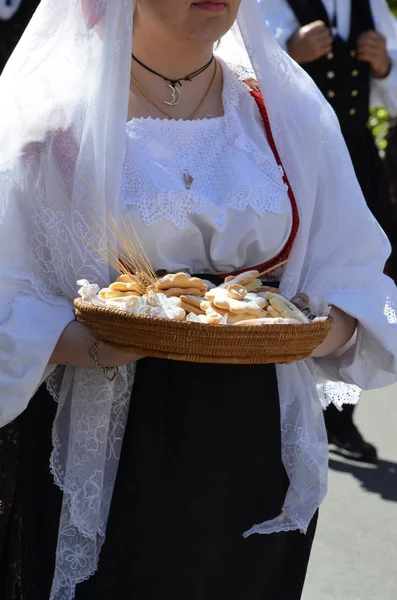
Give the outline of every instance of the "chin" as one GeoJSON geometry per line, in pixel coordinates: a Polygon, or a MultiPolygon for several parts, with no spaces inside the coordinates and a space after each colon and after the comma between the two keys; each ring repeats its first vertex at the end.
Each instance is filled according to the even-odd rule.
{"type": "Polygon", "coordinates": [[[221,12],[209,12],[194,8],[194,4],[193,7],[194,12],[193,16],[194,24],[190,31],[191,37],[192,39],[215,43],[231,29],[236,17],[231,15],[228,8],[221,12]]]}

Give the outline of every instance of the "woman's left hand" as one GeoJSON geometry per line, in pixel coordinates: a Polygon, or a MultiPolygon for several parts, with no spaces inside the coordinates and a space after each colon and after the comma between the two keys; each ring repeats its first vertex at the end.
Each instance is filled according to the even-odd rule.
{"type": "Polygon", "coordinates": [[[308,312],[310,308],[310,299],[308,295],[304,293],[299,293],[291,299],[291,303],[293,304],[304,313],[308,312]]]}
{"type": "MultiPolygon", "coordinates": [[[[340,349],[351,340],[357,326],[357,320],[351,316],[334,306],[330,308],[329,318],[333,320],[333,325],[328,335],[320,346],[318,346],[311,356],[314,358],[319,358],[324,357],[333,353],[340,349]]],[[[304,311],[310,307],[310,300],[306,293],[298,293],[291,301],[295,306],[304,311]]]]}
{"type": "Polygon", "coordinates": [[[357,57],[359,61],[369,63],[374,78],[384,78],[390,73],[391,63],[387,50],[387,43],[386,38],[376,31],[367,31],[360,35],[357,41],[357,57]]]}

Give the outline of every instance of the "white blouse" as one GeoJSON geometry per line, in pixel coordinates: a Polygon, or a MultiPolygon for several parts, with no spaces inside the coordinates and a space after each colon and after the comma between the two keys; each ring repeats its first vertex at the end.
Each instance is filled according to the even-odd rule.
{"type": "Polygon", "coordinates": [[[122,182],[123,213],[126,220],[131,220],[155,270],[162,269],[172,272],[183,270],[195,273],[222,273],[260,264],[277,255],[285,244],[290,234],[292,223],[291,205],[281,172],[267,141],[263,120],[247,86],[241,82],[230,68],[223,64],[224,80],[223,97],[224,117],[191,121],[159,119],[133,119],[127,125],[126,150],[122,182]],[[241,114],[247,115],[247,110],[238,110],[243,102],[249,107],[249,118],[242,121],[241,114]],[[185,184],[184,174],[190,174],[193,179],[189,190],[185,184]]]}

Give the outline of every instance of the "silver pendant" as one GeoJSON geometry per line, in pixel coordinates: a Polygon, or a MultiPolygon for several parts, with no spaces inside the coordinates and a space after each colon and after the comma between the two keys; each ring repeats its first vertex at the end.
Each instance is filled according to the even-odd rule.
{"type": "Polygon", "coordinates": [[[164,105],[165,104],[169,106],[175,106],[179,103],[181,95],[179,87],[171,85],[167,86],[172,90],[172,100],[170,101],[164,101],[164,105]]]}
{"type": "Polygon", "coordinates": [[[185,187],[188,191],[191,187],[194,180],[194,179],[191,175],[188,170],[185,170],[183,174],[184,184],[185,182],[185,187]]]}

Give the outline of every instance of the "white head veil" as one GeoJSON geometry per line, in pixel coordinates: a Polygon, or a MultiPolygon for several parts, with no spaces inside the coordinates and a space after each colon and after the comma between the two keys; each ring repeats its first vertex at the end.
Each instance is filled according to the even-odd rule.
{"type": "MultiPolygon", "coordinates": [[[[110,213],[117,216],[127,114],[134,0],[43,0],[0,79],[0,244],[0,308],[14,302],[32,303],[38,300],[47,303],[48,315],[76,297],[76,279],[86,279],[104,286],[114,274],[104,259],[91,247],[98,243],[92,232],[94,214],[97,223],[105,223],[110,213]]],[[[95,571],[104,537],[133,380],[133,367],[124,368],[114,383],[106,382],[95,368],[59,368],[49,381],[50,390],[59,405],[54,430],[54,450],[51,465],[56,482],[64,492],[55,571],[51,600],[72,600],[76,584],[86,579],[95,571]]],[[[253,67],[263,94],[278,151],[298,202],[301,223],[309,224],[300,229],[294,249],[294,260],[286,269],[281,283],[283,292],[291,298],[299,288],[313,294],[329,295],[330,271],[344,262],[342,237],[331,259],[325,250],[321,259],[307,246],[308,230],[314,226],[314,205],[321,159],[318,144],[328,147],[329,162],[338,160],[333,153],[334,137],[340,145],[338,163],[323,185],[330,185],[337,171],[350,188],[352,206],[362,201],[344,146],[340,142],[336,119],[302,70],[283,53],[265,26],[256,0],[242,0],[237,27],[222,40],[219,53],[249,71],[253,67]]],[[[275,520],[254,527],[249,533],[265,533],[295,529],[306,530],[326,491],[327,447],[321,411],[309,363],[278,366],[282,427],[282,457],[291,483],[282,512],[275,520]]],[[[103,256],[109,251],[105,236],[100,243],[103,256]]],[[[355,274],[350,270],[342,284],[348,286],[355,274]]],[[[333,214],[324,216],[336,231],[333,214]]]]}

